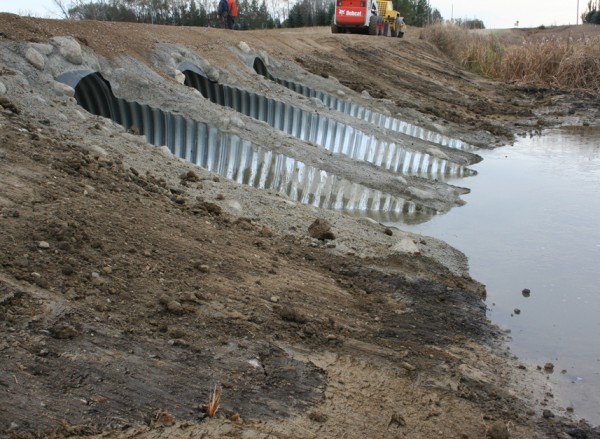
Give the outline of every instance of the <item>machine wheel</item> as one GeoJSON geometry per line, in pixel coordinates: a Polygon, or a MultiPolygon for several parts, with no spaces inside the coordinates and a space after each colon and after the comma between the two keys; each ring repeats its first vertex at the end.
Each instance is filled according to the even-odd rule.
{"type": "Polygon", "coordinates": [[[339,27],[335,24],[335,17],[332,17],[331,24],[331,30],[333,34],[339,33],[340,31],[339,27]]]}
{"type": "Polygon", "coordinates": [[[400,20],[396,19],[394,24],[394,28],[391,31],[391,36],[394,37],[398,37],[399,29],[399,21],[400,20]]]}
{"type": "Polygon", "coordinates": [[[374,16],[371,16],[370,19],[369,23],[368,34],[373,36],[376,35],[377,35],[378,27],[378,17],[374,16]]]}
{"type": "Polygon", "coordinates": [[[404,36],[404,32],[399,32],[398,35],[399,38],[402,38],[404,36]]]}
{"type": "Polygon", "coordinates": [[[377,30],[378,28],[377,35],[381,36],[382,34],[383,36],[384,21],[382,17],[378,17],[377,22],[377,30]]]}
{"type": "Polygon", "coordinates": [[[389,34],[390,28],[389,24],[386,20],[384,23],[383,30],[383,36],[387,37],[387,36],[391,35],[389,34]]]}

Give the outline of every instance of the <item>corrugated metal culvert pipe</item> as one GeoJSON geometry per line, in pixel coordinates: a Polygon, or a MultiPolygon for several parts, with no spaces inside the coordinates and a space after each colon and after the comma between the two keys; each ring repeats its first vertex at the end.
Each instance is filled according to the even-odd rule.
{"type": "Polygon", "coordinates": [[[214,103],[231,108],[250,117],[264,122],[277,129],[304,141],[313,143],[326,149],[331,152],[342,154],[359,161],[364,161],[398,174],[418,176],[442,180],[448,177],[461,177],[476,174],[466,167],[426,153],[410,150],[395,143],[384,142],[353,127],[316,113],[303,110],[297,107],[244,90],[211,81],[201,69],[188,63],[183,63],[180,68],[185,77],[185,84],[195,88],[207,99],[214,103]]]}
{"type": "Polygon", "coordinates": [[[346,100],[341,99],[321,91],[310,88],[303,84],[275,77],[268,70],[264,62],[261,58],[255,57],[253,65],[254,70],[260,75],[306,97],[318,99],[330,108],[344,113],[356,118],[370,122],[377,126],[444,146],[455,149],[468,151],[472,151],[476,149],[474,146],[460,140],[448,137],[444,135],[415,125],[390,116],[387,116],[346,100]]]}
{"type": "Polygon", "coordinates": [[[303,163],[297,160],[255,145],[232,134],[221,132],[215,127],[136,102],[131,102],[114,96],[110,85],[99,73],[91,71],[74,71],[63,74],[58,80],[73,87],[77,102],[90,113],[108,118],[128,129],[134,129],[146,138],[149,143],[159,146],[166,145],[173,154],[231,180],[262,189],[269,189],[285,193],[293,200],[323,208],[377,213],[391,219],[397,219],[404,215],[434,213],[432,209],[427,210],[414,203],[349,181],[303,163]]]}

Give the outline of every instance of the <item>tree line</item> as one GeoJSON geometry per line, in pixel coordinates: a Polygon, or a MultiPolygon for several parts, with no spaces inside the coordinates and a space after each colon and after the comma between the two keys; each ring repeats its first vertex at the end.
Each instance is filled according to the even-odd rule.
{"type": "MultiPolygon", "coordinates": [[[[52,0],[60,9],[65,18],[82,20],[121,21],[183,26],[218,26],[219,22],[216,10],[218,0],[52,0]]],[[[334,2],[330,0],[298,0],[291,6],[289,0],[285,2],[278,0],[238,0],[238,28],[243,29],[254,29],[284,27],[324,26],[330,24],[334,13],[334,2]]],[[[431,8],[428,0],[392,0],[395,9],[400,11],[408,25],[423,26],[444,20],[438,10],[431,8]]]]}
{"type": "MultiPolygon", "coordinates": [[[[188,26],[204,26],[219,27],[219,21],[216,10],[217,1],[205,0],[72,0],[67,4],[65,0],[54,0],[61,10],[62,14],[68,19],[133,22],[167,25],[188,26]]],[[[262,0],[260,4],[255,0],[238,0],[239,27],[244,29],[271,28],[281,25],[269,11],[266,0],[262,0]]]]}
{"type": "Polygon", "coordinates": [[[587,10],[583,13],[582,18],[583,23],[595,24],[600,25],[600,0],[596,4],[591,0],[588,1],[587,10]]]}

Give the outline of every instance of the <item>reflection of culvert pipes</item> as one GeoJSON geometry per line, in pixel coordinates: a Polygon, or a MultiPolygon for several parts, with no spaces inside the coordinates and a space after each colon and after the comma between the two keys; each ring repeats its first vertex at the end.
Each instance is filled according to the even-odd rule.
{"type": "Polygon", "coordinates": [[[173,154],[236,182],[264,189],[269,189],[285,193],[293,200],[318,207],[354,211],[370,211],[393,216],[397,219],[406,214],[410,215],[427,210],[433,213],[432,209],[424,209],[412,202],[345,180],[281,154],[274,153],[233,135],[221,132],[214,127],[142,104],[115,97],[108,82],[98,73],[86,71],[64,73],[58,80],[73,87],[78,104],[93,114],[109,118],[128,129],[134,128],[152,144],[159,146],[166,145],[173,154]]]}
{"type": "Polygon", "coordinates": [[[468,151],[474,151],[475,147],[458,139],[454,139],[441,134],[371,110],[346,100],[339,99],[327,93],[313,89],[302,84],[275,77],[270,73],[261,58],[256,57],[254,61],[253,68],[259,74],[297,93],[310,98],[317,98],[330,108],[344,113],[356,118],[370,122],[377,126],[401,133],[427,141],[451,148],[468,151]]]}
{"type": "Polygon", "coordinates": [[[265,122],[271,126],[307,142],[311,142],[332,152],[346,155],[356,160],[365,161],[393,172],[430,178],[460,177],[473,175],[475,172],[463,166],[429,154],[408,150],[396,144],[381,141],[350,126],[329,118],[253,93],[211,81],[199,68],[187,65],[181,69],[185,77],[185,84],[199,90],[204,97],[217,104],[231,108],[246,115],[265,122]]]}

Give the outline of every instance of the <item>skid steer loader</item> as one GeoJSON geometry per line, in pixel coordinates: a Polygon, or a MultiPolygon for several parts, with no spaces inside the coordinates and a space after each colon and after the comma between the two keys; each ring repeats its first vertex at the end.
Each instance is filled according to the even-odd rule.
{"type": "Polygon", "coordinates": [[[404,37],[405,25],[404,20],[399,11],[394,10],[392,0],[336,0],[335,11],[332,21],[331,29],[332,33],[349,32],[359,32],[371,35],[379,35],[397,37],[404,37]]]}

